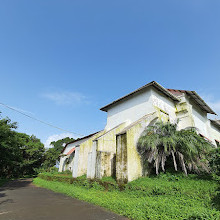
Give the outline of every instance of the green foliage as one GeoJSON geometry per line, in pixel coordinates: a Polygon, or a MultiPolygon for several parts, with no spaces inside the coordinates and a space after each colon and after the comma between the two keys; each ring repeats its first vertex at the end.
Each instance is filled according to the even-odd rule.
{"type": "Polygon", "coordinates": [[[220,149],[219,147],[214,149],[210,152],[209,157],[209,162],[211,169],[213,175],[216,180],[220,181],[220,149]]]}
{"type": "Polygon", "coordinates": [[[88,188],[94,188],[94,187],[98,189],[113,190],[118,189],[118,186],[116,182],[113,178],[107,178],[91,180],[92,179],[87,179],[86,175],[81,176],[76,178],[73,178],[71,173],[65,171],[61,173],[59,172],[55,173],[51,173],[45,172],[47,173],[42,173],[38,174],[38,177],[45,180],[50,181],[54,181],[63,182],[76,185],[82,186],[88,188]]]}
{"type": "Polygon", "coordinates": [[[67,137],[62,139],[61,139],[57,141],[51,142],[51,144],[53,147],[46,150],[44,163],[43,164],[44,170],[45,168],[48,172],[49,170],[49,168],[54,166],[58,163],[59,159],[59,157],[63,149],[64,145],[65,145],[70,142],[75,140],[72,138],[67,137]]]}
{"type": "Polygon", "coordinates": [[[7,181],[7,179],[1,179],[0,177],[0,186],[4,185],[7,181]]]}
{"type": "MultiPolygon", "coordinates": [[[[209,161],[212,173],[213,179],[215,179],[219,184],[220,182],[220,148],[218,148],[220,147],[216,148],[212,151],[210,152],[209,157],[209,161]]],[[[217,208],[220,209],[220,185],[216,193],[216,195],[213,199],[213,201],[216,205],[217,208]]]]}
{"type": "Polygon", "coordinates": [[[1,154],[0,161],[0,173],[1,177],[5,177],[9,178],[16,177],[20,177],[28,175],[32,175],[36,173],[35,170],[40,167],[43,161],[44,147],[40,140],[34,136],[30,136],[26,134],[16,132],[15,130],[17,127],[16,123],[12,123],[9,118],[0,119],[0,156],[1,154]]]}
{"type": "Polygon", "coordinates": [[[19,168],[19,163],[22,159],[21,154],[17,140],[16,132],[13,130],[17,128],[17,127],[16,123],[12,123],[10,119],[9,118],[5,118],[0,120],[0,156],[1,154],[0,161],[0,171],[1,177],[7,177],[11,176],[14,172],[18,172],[19,168]]]}
{"type": "Polygon", "coordinates": [[[220,217],[220,211],[219,211],[213,207],[213,198],[216,194],[216,190],[218,186],[217,181],[203,179],[195,175],[189,175],[186,177],[181,174],[177,175],[167,174],[161,174],[151,178],[147,177],[136,180],[127,184],[123,191],[116,189],[107,190],[98,182],[92,182],[93,187],[89,186],[91,182],[84,177],[80,177],[82,182],[76,182],[72,184],[53,181],[48,181],[38,178],[34,179],[35,184],[67,195],[76,198],[107,208],[119,214],[126,216],[131,219],[138,219],[136,220],[149,219],[156,220],[162,219],[166,220],[175,219],[203,219],[218,220],[220,217]]]}
{"type": "Polygon", "coordinates": [[[37,168],[41,167],[44,157],[44,146],[40,141],[39,139],[32,135],[33,136],[30,136],[26,134],[21,133],[17,133],[19,145],[20,145],[20,149],[22,156],[22,160],[20,164],[20,176],[23,176],[32,174],[36,174],[35,172],[37,168]]]}
{"type": "Polygon", "coordinates": [[[179,165],[187,176],[188,171],[192,171],[193,170],[197,172],[201,170],[208,172],[208,162],[206,158],[207,153],[213,148],[211,144],[203,138],[199,136],[193,128],[186,130],[177,130],[177,124],[173,124],[169,122],[165,123],[159,121],[152,126],[148,126],[139,140],[138,145],[138,150],[142,156],[147,167],[151,167],[148,165],[154,166],[157,174],[159,174],[160,167],[164,173],[166,163],[168,164],[172,159],[173,163],[173,167],[177,172],[179,165]]]}

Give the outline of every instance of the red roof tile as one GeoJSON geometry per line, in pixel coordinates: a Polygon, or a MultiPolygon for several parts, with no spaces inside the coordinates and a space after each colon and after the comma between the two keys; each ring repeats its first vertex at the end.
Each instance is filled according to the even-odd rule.
{"type": "Polygon", "coordinates": [[[68,155],[72,154],[75,150],[75,148],[73,148],[66,154],[68,155]]]}

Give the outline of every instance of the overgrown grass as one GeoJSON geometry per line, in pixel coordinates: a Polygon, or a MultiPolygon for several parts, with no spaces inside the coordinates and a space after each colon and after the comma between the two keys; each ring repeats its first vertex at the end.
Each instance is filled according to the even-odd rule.
{"type": "MultiPolygon", "coordinates": [[[[153,220],[162,219],[164,220],[169,219],[213,219],[220,220],[220,211],[215,208],[215,204],[213,203],[213,199],[216,195],[216,192],[218,185],[215,181],[211,180],[198,179],[196,175],[191,175],[188,177],[169,175],[162,175],[158,177],[148,178],[150,177],[141,178],[126,185],[123,191],[121,191],[116,187],[106,191],[106,187],[98,182],[90,182],[83,177],[79,177],[84,181],[82,185],[79,181],[72,184],[60,182],[44,180],[38,177],[39,178],[34,179],[34,183],[39,186],[53,190],[53,191],[63,193],[69,196],[76,198],[104,207],[117,213],[126,216],[131,219],[155,219],[153,220]]],[[[115,182],[110,178],[106,179],[110,181],[115,182]]]]}

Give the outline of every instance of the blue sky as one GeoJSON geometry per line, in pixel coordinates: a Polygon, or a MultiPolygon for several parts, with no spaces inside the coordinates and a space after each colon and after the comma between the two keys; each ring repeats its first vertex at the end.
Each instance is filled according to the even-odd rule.
{"type": "MultiPolygon", "coordinates": [[[[195,90],[220,114],[220,10],[220,0],[186,0],[182,1],[172,0],[159,0],[155,1],[143,0],[120,0],[114,1],[92,0],[59,0],[40,0],[36,1],[24,0],[1,1],[0,10],[0,102],[20,110],[27,114],[67,130],[86,135],[104,128],[106,121],[106,113],[100,111],[99,108],[153,80],[168,88],[195,90]]],[[[36,135],[45,143],[68,134],[37,122],[4,107],[0,106],[3,117],[8,116],[19,124],[18,131],[36,135]]]]}

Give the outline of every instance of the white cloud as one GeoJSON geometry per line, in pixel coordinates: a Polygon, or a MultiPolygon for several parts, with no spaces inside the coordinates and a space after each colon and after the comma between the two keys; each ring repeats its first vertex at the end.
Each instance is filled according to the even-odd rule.
{"type": "Polygon", "coordinates": [[[54,102],[58,105],[70,105],[74,104],[87,103],[86,97],[82,94],[77,92],[47,92],[49,93],[44,93],[43,96],[44,97],[54,102]]]}
{"type": "Polygon", "coordinates": [[[78,138],[77,136],[70,133],[63,133],[59,134],[55,134],[48,137],[44,144],[44,145],[46,149],[51,148],[54,146],[50,145],[51,142],[56,141],[62,139],[66,137],[68,137],[76,139],[78,138]]]}

